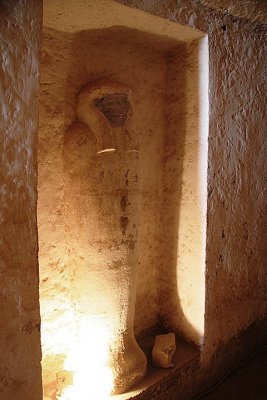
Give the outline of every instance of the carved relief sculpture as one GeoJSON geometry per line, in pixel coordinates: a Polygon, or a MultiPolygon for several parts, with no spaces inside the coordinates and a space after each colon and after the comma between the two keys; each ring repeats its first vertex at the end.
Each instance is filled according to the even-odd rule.
{"type": "Polygon", "coordinates": [[[147,362],[144,354],[136,342],[133,331],[137,269],[138,263],[138,228],[140,193],[139,149],[137,135],[134,128],[133,109],[130,90],[123,85],[115,82],[96,82],[85,87],[78,96],[77,109],[77,121],[66,131],[64,146],[66,221],[66,236],[72,280],[73,303],[77,320],[77,335],[81,341],[86,342],[90,350],[87,356],[96,350],[100,358],[103,343],[107,345],[108,362],[113,374],[113,393],[123,393],[145,375],[147,362]],[[103,331],[103,341],[99,346],[89,333],[95,329],[101,337],[103,331]]]}

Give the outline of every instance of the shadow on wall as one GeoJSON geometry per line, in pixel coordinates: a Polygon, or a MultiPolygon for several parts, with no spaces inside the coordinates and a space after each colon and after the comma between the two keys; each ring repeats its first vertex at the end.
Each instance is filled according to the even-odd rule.
{"type": "Polygon", "coordinates": [[[187,87],[188,85],[186,72],[187,50],[187,46],[183,45],[179,50],[174,50],[167,55],[166,84],[166,123],[164,143],[163,162],[163,199],[161,212],[162,216],[162,227],[161,231],[162,245],[162,262],[158,270],[159,292],[158,305],[160,313],[160,323],[167,331],[174,330],[176,334],[183,336],[185,332],[189,332],[189,338],[194,337],[197,333],[184,314],[179,297],[178,279],[179,257],[178,249],[179,237],[179,227],[180,207],[182,199],[183,172],[184,168],[185,145],[187,130],[187,87]]]}
{"type": "MultiPolygon", "coordinates": [[[[200,115],[200,101],[207,102],[207,88],[201,83],[204,66],[200,66],[199,61],[202,43],[194,42],[169,53],[167,60],[166,128],[164,149],[163,202],[162,211],[163,263],[160,269],[159,282],[162,282],[159,295],[161,316],[164,325],[169,329],[174,329],[176,333],[199,345],[202,344],[204,333],[205,275],[205,240],[206,218],[206,167],[205,160],[207,148],[206,140],[207,136],[207,122],[200,119],[207,117],[200,115]]],[[[207,111],[203,105],[203,111],[207,111]]]]}

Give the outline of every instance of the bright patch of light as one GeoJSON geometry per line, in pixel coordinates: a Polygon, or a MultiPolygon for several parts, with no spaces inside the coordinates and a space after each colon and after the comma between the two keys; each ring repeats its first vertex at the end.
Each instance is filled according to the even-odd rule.
{"type": "Polygon", "coordinates": [[[99,154],[112,153],[116,152],[116,149],[114,148],[108,148],[97,152],[97,154],[99,154]]]}
{"type": "Polygon", "coordinates": [[[62,392],[57,398],[61,400],[103,400],[110,399],[110,394],[113,388],[113,376],[111,368],[108,364],[109,352],[110,352],[109,345],[110,339],[109,334],[109,330],[105,322],[98,317],[86,317],[80,319],[79,324],[78,340],[73,345],[73,351],[68,357],[65,363],[65,371],[73,371],[73,379],[72,384],[63,388],[62,392]]]}

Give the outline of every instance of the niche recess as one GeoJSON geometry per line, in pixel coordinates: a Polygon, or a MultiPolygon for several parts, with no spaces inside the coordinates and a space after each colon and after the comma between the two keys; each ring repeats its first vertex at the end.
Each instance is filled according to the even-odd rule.
{"type": "MultiPolygon", "coordinates": [[[[38,191],[38,213],[42,352],[44,399],[55,399],[57,373],[70,369],[77,350],[77,304],[80,300],[85,312],[94,314],[90,304],[106,302],[111,292],[101,282],[87,266],[91,259],[98,259],[92,241],[93,231],[98,239],[98,251],[106,239],[112,241],[116,233],[116,212],[114,225],[102,219],[104,203],[97,206],[101,213],[96,211],[95,201],[83,202],[86,196],[97,199],[97,191],[85,183],[93,168],[89,161],[99,151],[118,149],[114,143],[98,148],[95,129],[85,123],[78,110],[79,99],[83,91],[96,85],[100,93],[103,88],[117,83],[120,87],[94,99],[94,106],[106,116],[112,129],[124,126],[135,137],[133,146],[124,145],[124,150],[138,151],[138,174],[138,195],[132,200],[137,203],[138,215],[134,229],[139,231],[135,241],[139,250],[134,254],[138,280],[129,291],[133,303],[134,333],[141,347],[157,332],[175,331],[176,335],[198,346],[202,344],[204,332],[205,294],[205,246],[206,224],[208,110],[208,42],[203,33],[109,1],[85,1],[72,2],[45,0],[44,5],[38,163],[39,178],[38,191]],[[121,105],[116,119],[109,115],[112,101],[121,105]],[[75,141],[75,150],[69,143],[75,141]]],[[[122,312],[119,308],[121,303],[120,288],[129,285],[129,277],[123,277],[123,267],[113,283],[112,291],[118,293],[117,306],[110,310],[115,317],[122,312]]],[[[98,352],[97,338],[105,333],[97,328],[95,333],[87,331],[86,340],[94,343],[98,352]]],[[[102,356],[91,352],[88,363],[95,367],[94,358],[102,356]]],[[[110,157],[109,171],[118,164],[110,157]]],[[[103,258],[94,263],[104,270],[103,258]]],[[[110,254],[110,263],[115,267],[114,254],[110,254]]],[[[108,206],[106,211],[109,216],[111,210],[108,206]]],[[[122,213],[119,218],[129,218],[122,213]]]]}

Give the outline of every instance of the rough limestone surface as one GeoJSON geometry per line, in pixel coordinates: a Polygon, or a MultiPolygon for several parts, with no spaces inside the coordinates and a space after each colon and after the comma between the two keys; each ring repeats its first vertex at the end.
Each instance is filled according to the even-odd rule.
{"type": "Polygon", "coordinates": [[[39,76],[39,57],[41,25],[41,1],[0,1],[0,52],[1,56],[0,69],[0,197],[0,350],[0,399],[5,400],[34,400],[41,399],[42,391],[41,380],[40,317],[39,313],[37,243],[36,205],[37,199],[37,166],[36,159],[37,139],[39,76]]]}
{"type": "MultiPolygon", "coordinates": [[[[237,335],[258,320],[266,319],[266,271],[264,267],[264,177],[263,162],[266,155],[265,125],[266,115],[265,98],[266,88],[266,14],[263,1],[212,1],[168,0],[164,1],[140,0],[120,0],[122,4],[195,28],[207,33],[209,41],[209,78],[210,100],[209,149],[209,164],[208,181],[209,185],[206,276],[205,342],[202,348],[203,360],[208,362],[217,349],[222,348],[219,358],[213,360],[213,371],[219,371],[223,362],[242,351],[247,351],[257,334],[266,332],[266,324],[256,325],[256,331],[249,331],[244,345],[238,347],[236,341],[229,346],[229,339],[237,335]]],[[[36,171],[35,156],[37,114],[36,110],[38,26],[41,16],[41,9],[38,1],[11,1],[3,0],[1,4],[0,44],[2,61],[1,68],[1,157],[1,291],[1,369],[0,390],[3,399],[41,399],[39,335],[38,331],[39,313],[37,290],[38,277],[36,255],[37,242],[36,221],[36,171]]],[[[54,231],[56,224],[60,229],[60,217],[62,210],[60,185],[54,183],[54,172],[62,165],[53,146],[62,149],[57,133],[62,133],[74,118],[74,113],[64,109],[64,105],[58,101],[64,92],[67,98],[72,91],[65,90],[68,64],[65,52],[72,48],[63,43],[58,43],[56,60],[62,68],[58,79],[51,65],[49,81],[44,81],[44,85],[55,84],[55,94],[60,87],[58,97],[49,109],[49,98],[46,105],[51,125],[47,124],[48,129],[56,125],[54,140],[44,145],[44,152],[51,153],[47,161],[48,169],[44,180],[52,184],[47,190],[58,203],[56,209],[48,207],[46,216],[54,231]]],[[[61,256],[49,265],[56,283],[61,290],[56,293],[63,308],[58,310],[53,307],[56,295],[51,290],[48,310],[64,320],[64,303],[60,300],[67,300],[68,278],[61,256]]],[[[169,381],[143,394],[143,399],[177,399],[177,377],[173,376],[169,381]]],[[[44,62],[49,63],[54,42],[47,36],[47,51],[44,55],[44,62]]],[[[60,239],[56,240],[52,236],[47,255],[53,251],[53,246],[61,247],[60,239]]],[[[56,346],[61,345],[60,332],[55,338],[56,346]]],[[[180,377],[190,383],[191,373],[180,377]]],[[[81,86],[76,81],[72,97],[81,86]]],[[[150,217],[151,222],[155,223],[155,215],[152,210],[150,217]]],[[[152,154],[161,146],[150,149],[148,142],[147,147],[152,154]]],[[[150,322],[155,321],[155,313],[151,312],[150,322]]],[[[155,255],[152,251],[150,261],[152,266],[155,255]]],[[[144,269],[143,273],[151,277],[150,271],[144,269]]],[[[145,54],[141,51],[140,61],[145,59],[145,54]]],[[[155,310],[152,300],[148,306],[155,310]]],[[[151,63],[144,63],[141,68],[147,67],[151,63]]],[[[149,78],[152,67],[146,71],[149,78]]],[[[66,326],[71,325],[66,317],[66,326]]],[[[140,292],[144,289],[140,283],[140,292]]],[[[72,76],[75,82],[75,71],[72,76]]],[[[156,119],[155,128],[159,125],[156,119]]]]}
{"type": "MultiPolygon", "coordinates": [[[[76,97],[83,86],[97,79],[114,79],[134,88],[136,127],[140,140],[143,195],[141,210],[143,218],[140,228],[140,253],[135,320],[136,333],[163,321],[190,340],[200,343],[198,318],[205,318],[205,326],[202,361],[209,362],[217,348],[258,320],[266,318],[266,274],[264,269],[263,246],[264,207],[263,178],[264,142],[264,95],[266,55],[266,29],[262,22],[263,14],[254,20],[247,5],[243,9],[237,7],[232,14],[228,4],[226,11],[210,2],[180,1],[166,1],[162,2],[125,0],[118,2],[199,30],[207,34],[209,45],[209,128],[207,233],[206,238],[206,265],[203,298],[206,307],[195,307],[199,298],[198,285],[204,275],[185,260],[191,253],[196,260],[194,239],[198,234],[188,221],[187,215],[180,212],[182,206],[189,204],[188,216],[192,216],[197,208],[192,195],[192,180],[198,186],[195,153],[200,150],[194,136],[186,135],[186,128],[196,129],[198,122],[193,119],[204,98],[196,96],[198,84],[194,70],[198,69],[198,48],[180,45],[176,53],[170,52],[166,58],[166,43],[157,41],[154,36],[143,36],[121,28],[104,31],[98,30],[96,21],[92,19],[92,29],[86,31],[88,19],[82,18],[84,3],[78,3],[72,15],[71,23],[64,22],[64,10],[71,3],[59,2],[63,8],[55,12],[55,2],[48,1],[53,21],[44,26],[43,45],[39,162],[39,199],[40,267],[43,274],[41,286],[41,302],[43,309],[43,323],[44,379],[48,382],[54,380],[55,370],[62,368],[65,359],[59,355],[68,351],[68,342],[60,340],[63,334],[72,330],[69,308],[71,301],[70,280],[64,235],[64,166],[62,154],[64,133],[75,120],[76,97]],[[81,19],[77,22],[74,17],[80,11],[81,19]],[[163,159],[165,163],[164,168],[159,167],[163,159]],[[179,127],[178,132],[174,129],[175,124],[179,127]]],[[[116,21],[124,15],[127,21],[133,9],[117,5],[116,21]]],[[[111,3],[107,2],[107,16],[110,12],[111,3]]],[[[141,12],[135,20],[142,21],[141,12]]]]}
{"type": "MultiPolygon", "coordinates": [[[[102,2],[98,3],[91,2],[90,15],[82,2],[78,4],[74,16],[67,7],[62,13],[58,3],[48,3],[45,8],[44,18],[39,141],[39,199],[38,208],[40,251],[43,370],[44,384],[48,391],[55,380],[56,372],[63,369],[66,356],[72,347],[73,317],[71,310],[73,301],[78,304],[81,297],[89,313],[98,302],[100,310],[107,300],[115,324],[125,313],[130,321],[135,307],[135,334],[154,327],[160,322],[174,328],[190,340],[199,343],[203,334],[204,314],[204,257],[199,257],[199,248],[205,249],[205,207],[199,207],[198,153],[201,142],[198,137],[198,70],[196,62],[200,50],[199,41],[204,34],[175,26],[174,32],[168,25],[168,37],[130,29],[138,20],[134,12],[115,3],[102,2]],[[121,206],[116,205],[121,191],[116,180],[120,180],[121,168],[116,171],[119,161],[113,153],[106,154],[113,161],[101,171],[101,163],[105,163],[105,154],[97,158],[95,146],[102,152],[103,141],[108,150],[118,149],[110,139],[108,130],[101,138],[102,125],[84,115],[88,101],[83,102],[82,113],[78,111],[79,124],[77,120],[77,101],[80,91],[99,80],[119,82],[129,88],[131,93],[131,127],[138,139],[138,183],[140,190],[138,201],[138,250],[135,254],[137,266],[137,285],[128,284],[127,269],[119,255],[121,246],[114,251],[118,238],[116,214],[121,212],[122,234],[128,220],[123,212],[133,208],[133,201],[123,196],[121,206]],[[179,213],[184,222],[179,245],[181,263],[179,288],[183,292],[178,299],[176,277],[177,217],[179,213]],[[89,17],[94,26],[106,24],[106,29],[80,30],[89,17]],[[106,185],[106,201],[97,188],[101,182],[106,185]],[[194,322],[195,328],[186,320],[181,302],[194,322]],[[112,17],[117,24],[119,15],[124,28],[112,27],[112,17]],[[87,124],[90,133],[83,133],[81,122],[87,124]],[[129,311],[127,296],[134,299],[129,311]],[[183,202],[179,200],[181,186],[183,186],[183,202]],[[178,172],[184,170],[183,183],[178,172]],[[105,18],[98,12],[105,9],[105,18]],[[75,280],[80,282],[74,290],[75,280]],[[72,26],[68,23],[71,14],[72,26]],[[195,39],[194,43],[183,43],[195,39]],[[93,178],[98,172],[99,178],[93,178]],[[186,140],[186,151],[183,145],[186,140]]],[[[132,171],[136,169],[133,159],[125,170],[126,182],[131,180],[132,171]]],[[[155,30],[154,18],[148,16],[143,25],[155,30]]],[[[131,129],[127,127],[128,133],[120,138],[119,146],[129,141],[131,129]]],[[[102,99],[96,105],[107,108],[110,100],[102,99]]],[[[134,246],[136,240],[134,235],[128,240],[128,246],[134,246]]],[[[118,331],[124,332],[122,323],[118,331]]]]}
{"type": "MultiPolygon", "coordinates": [[[[72,301],[70,268],[73,264],[66,258],[65,229],[67,237],[70,232],[65,216],[65,207],[72,210],[73,204],[65,203],[63,148],[66,132],[76,119],[76,108],[77,96],[84,86],[99,79],[114,80],[131,87],[135,87],[133,98],[135,121],[135,130],[139,133],[140,151],[146,153],[146,164],[141,167],[144,190],[140,213],[145,214],[145,221],[139,228],[139,249],[142,280],[137,282],[139,295],[142,305],[142,297],[146,296],[146,308],[150,313],[140,313],[141,325],[152,325],[157,323],[155,269],[158,251],[154,241],[160,226],[160,217],[155,210],[160,200],[158,176],[154,174],[153,167],[157,165],[161,152],[160,133],[164,122],[162,116],[163,98],[156,93],[161,93],[165,69],[152,51],[145,52],[142,46],[136,48],[126,42],[118,45],[114,38],[118,37],[118,32],[82,32],[72,36],[44,28],[43,43],[39,144],[39,227],[40,249],[41,297],[43,356],[43,372],[44,382],[48,384],[54,381],[56,372],[64,369],[64,354],[68,354],[72,341],[71,336],[73,331],[72,318],[70,311],[72,301]],[[146,80],[145,90],[141,83],[146,80]],[[150,281],[150,286],[142,283],[150,281]],[[141,124],[145,118],[146,125],[141,124]],[[134,63],[135,69],[130,68],[134,63]],[[83,52],[86,45],[87,52],[83,52]],[[152,101],[154,109],[150,107],[152,101]],[[159,110],[156,114],[153,109],[159,110]]],[[[91,215],[94,220],[84,233],[91,240],[89,234],[93,229],[102,228],[97,234],[110,236],[110,240],[115,237],[115,229],[111,226],[106,234],[105,221],[94,219],[94,209],[91,215]]],[[[77,246],[72,242],[72,258],[78,261],[81,246],[77,246]]],[[[89,241],[87,252],[99,257],[97,250],[99,245],[92,247],[89,241]]],[[[88,253],[85,260],[80,259],[80,265],[88,265],[88,253]]],[[[84,163],[89,163],[90,154],[85,152],[84,163]]],[[[78,221],[71,229],[79,229],[78,221]]],[[[126,277],[121,276],[122,289],[126,277]]],[[[75,168],[76,164],[72,161],[69,167],[75,168]]],[[[111,262],[110,268],[114,268],[115,260],[111,262]]],[[[90,292],[88,291],[88,300],[90,303],[90,292]]],[[[90,279],[90,272],[86,279],[90,279]]]]}
{"type": "Polygon", "coordinates": [[[118,2],[200,30],[207,33],[209,42],[209,134],[208,197],[206,253],[206,297],[204,345],[202,349],[203,361],[209,361],[216,348],[249,327],[256,320],[266,320],[267,308],[266,290],[267,284],[265,245],[266,235],[264,226],[266,222],[266,209],[265,204],[266,190],[264,166],[266,155],[266,49],[267,21],[264,2],[251,1],[239,2],[234,7],[230,2],[200,1],[167,1],[161,2],[130,0],[124,0],[118,2]],[[201,3],[209,3],[209,7],[201,3]],[[225,11],[222,3],[227,6],[225,11]]]}
{"type": "Polygon", "coordinates": [[[236,1],[228,0],[200,0],[200,3],[211,8],[222,12],[222,13],[230,15],[234,17],[244,18],[253,22],[259,23],[266,24],[267,4],[265,0],[234,0],[236,1]]]}
{"type": "MultiPolygon", "coordinates": [[[[208,213],[206,294],[206,326],[203,356],[208,360],[219,345],[249,326],[253,321],[264,318],[266,314],[265,292],[266,282],[263,259],[263,242],[257,239],[264,236],[263,188],[264,120],[264,102],[266,29],[263,23],[263,14],[252,22],[247,18],[251,12],[247,6],[232,15],[227,5],[227,12],[221,12],[200,3],[186,1],[161,3],[125,1],[125,4],[139,7],[148,12],[200,29],[208,34],[210,70],[209,189],[208,213]]],[[[7,280],[3,294],[3,301],[8,301],[9,307],[3,306],[8,314],[2,319],[6,337],[11,338],[16,334],[13,340],[15,350],[3,353],[8,366],[3,379],[3,385],[11,383],[19,375],[19,382],[28,380],[23,378],[25,373],[35,373],[37,367],[24,368],[31,359],[23,355],[27,348],[24,340],[28,337],[20,327],[30,322],[30,315],[38,325],[38,307],[36,294],[28,298],[34,287],[32,280],[34,276],[36,288],[37,271],[28,279],[30,265],[34,269],[36,253],[36,234],[34,222],[35,178],[32,159],[32,148],[35,143],[31,133],[36,125],[35,102],[32,95],[36,80],[33,58],[37,54],[33,47],[28,45],[34,32],[35,19],[31,19],[31,3],[25,8],[25,3],[17,2],[15,9],[12,3],[2,2],[1,9],[3,22],[2,27],[3,65],[9,67],[3,69],[2,89],[6,96],[8,107],[3,107],[4,132],[9,132],[3,136],[5,147],[3,169],[3,182],[7,181],[7,186],[2,186],[3,204],[8,204],[3,215],[5,239],[2,260],[4,267],[3,279],[7,280]],[[18,140],[23,127],[27,134],[25,143],[18,140]],[[20,355],[18,363],[13,362],[14,352],[20,355]],[[9,46],[13,34],[16,46],[9,46]],[[30,118],[26,120],[24,110],[29,111],[30,118]],[[6,267],[15,264],[18,269],[6,267]],[[27,76],[27,86],[22,79],[27,76]],[[17,154],[13,163],[12,154],[17,154]],[[25,26],[21,35],[20,27],[25,26]],[[9,116],[8,108],[13,108],[9,116]]],[[[63,140],[56,135],[72,122],[74,112],[65,112],[67,121],[62,129],[60,116],[62,109],[54,107],[48,117],[57,124],[54,143],[50,142],[51,157],[47,163],[51,168],[44,179],[47,183],[47,193],[60,197],[62,192],[57,180],[53,188],[54,173],[57,161],[56,140],[63,140]]],[[[62,207],[59,202],[59,207],[50,209],[47,202],[47,216],[52,228],[48,233],[58,235],[58,241],[51,237],[51,249],[61,248],[60,218],[62,207]]],[[[68,286],[68,275],[64,278],[64,265],[58,257],[49,267],[54,273],[55,282],[62,290],[64,301],[68,296],[68,290],[64,293],[64,285],[68,286]]],[[[47,308],[64,319],[65,302],[61,302],[63,311],[53,308],[54,291],[49,294],[51,300],[47,308]]],[[[64,80],[64,68],[69,68],[62,55],[67,45],[57,44],[61,49],[58,54],[58,62],[62,62],[62,75],[64,80]]],[[[54,79],[53,83],[65,85],[59,95],[64,92],[68,97],[71,91],[65,90],[66,82],[54,79]]],[[[149,312],[150,323],[156,320],[156,313],[149,312]]],[[[37,337],[33,328],[31,339],[31,345],[37,337]]],[[[80,81],[73,91],[73,96],[80,87],[80,81]]],[[[155,213],[151,212],[151,222],[155,221],[155,213]]],[[[142,320],[146,321],[147,315],[141,312],[142,320]]],[[[49,63],[49,52],[43,58],[49,63]]],[[[28,385],[22,385],[21,396],[28,385]]],[[[59,332],[58,339],[55,344],[61,345],[59,332]]],[[[44,283],[54,281],[44,278],[44,283]]],[[[86,72],[83,81],[89,78],[86,72]]],[[[66,326],[71,325],[66,317],[66,326]]],[[[63,165],[59,157],[58,166],[63,165]]],[[[56,76],[52,70],[51,79],[56,76]]],[[[39,379],[32,379],[37,385],[39,379]]],[[[151,253],[155,257],[154,246],[151,253]]],[[[148,149],[153,153],[148,142],[148,149]]],[[[152,302],[151,308],[156,310],[152,302]]],[[[36,362],[39,356],[37,351],[36,362]]]]}

